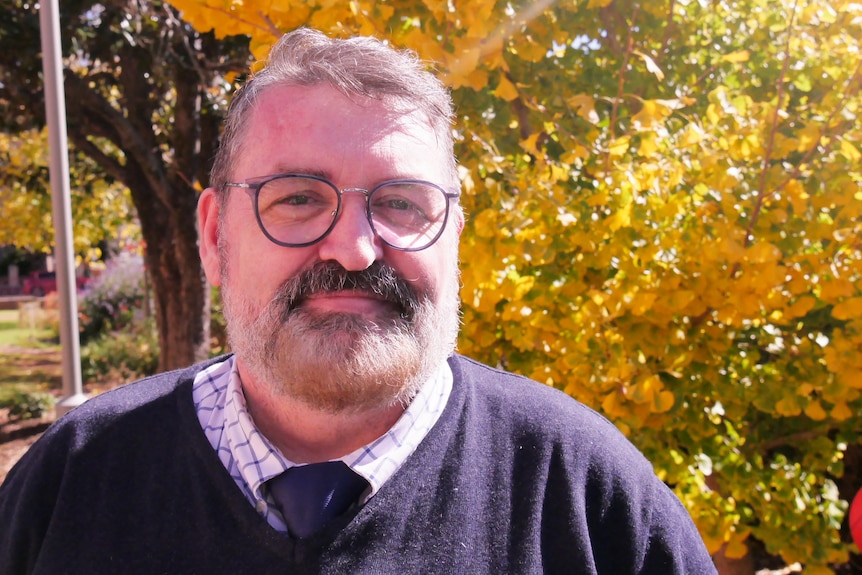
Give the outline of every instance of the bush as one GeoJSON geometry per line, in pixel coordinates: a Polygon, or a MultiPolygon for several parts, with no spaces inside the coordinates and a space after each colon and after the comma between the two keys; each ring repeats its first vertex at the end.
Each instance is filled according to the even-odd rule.
{"type": "Polygon", "coordinates": [[[230,350],[227,340],[227,332],[226,323],[223,312],[223,306],[219,288],[213,286],[210,291],[211,300],[210,325],[210,357],[214,357],[226,353],[230,350]]]}
{"type": "Polygon", "coordinates": [[[79,309],[79,324],[82,344],[108,332],[121,330],[133,323],[143,304],[145,295],[143,262],[140,257],[127,254],[123,254],[109,261],[105,270],[90,286],[84,296],[79,309]]]}
{"type": "Polygon", "coordinates": [[[55,397],[48,393],[42,392],[29,392],[15,391],[8,397],[0,400],[0,408],[8,408],[9,412],[8,416],[11,421],[27,419],[35,419],[40,418],[47,414],[53,407],[56,401],[55,397]]]}
{"type": "Polygon", "coordinates": [[[108,382],[114,384],[123,383],[156,373],[158,368],[159,354],[158,336],[153,319],[127,324],[121,330],[105,333],[82,346],[81,353],[82,378],[89,383],[99,383],[108,382]]]}

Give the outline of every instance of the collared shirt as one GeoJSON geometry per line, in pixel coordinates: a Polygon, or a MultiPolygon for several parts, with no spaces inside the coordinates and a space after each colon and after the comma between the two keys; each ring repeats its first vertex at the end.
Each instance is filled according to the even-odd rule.
{"type": "MultiPolygon", "coordinates": [[[[247,408],[235,359],[232,355],[228,360],[213,365],[197,374],[193,386],[193,398],[198,418],[206,436],[218,455],[222,463],[248,500],[273,528],[286,533],[287,527],[265,483],[296,464],[285,457],[256,427],[247,408]]],[[[422,387],[414,399],[390,430],[374,441],[339,459],[368,481],[371,487],[364,500],[373,496],[414,451],[438,420],[446,405],[452,389],[453,377],[449,365],[445,362],[422,387]]]]}

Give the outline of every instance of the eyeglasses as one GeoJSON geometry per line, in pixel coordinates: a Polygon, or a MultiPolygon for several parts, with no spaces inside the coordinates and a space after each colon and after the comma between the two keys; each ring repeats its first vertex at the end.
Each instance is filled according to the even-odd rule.
{"type": "Polygon", "coordinates": [[[306,247],[321,241],[333,230],[341,211],[343,194],[348,193],[360,193],[366,196],[366,216],[375,235],[389,247],[402,251],[420,251],[434,244],[442,234],[448,220],[451,200],[459,198],[459,194],[448,192],[438,185],[426,181],[406,179],[386,181],[370,190],[359,188],[338,188],[325,178],[303,174],[280,174],[253,179],[245,183],[227,183],[223,186],[244,188],[253,202],[256,217],[261,231],[272,242],[285,247],[306,247]]]}

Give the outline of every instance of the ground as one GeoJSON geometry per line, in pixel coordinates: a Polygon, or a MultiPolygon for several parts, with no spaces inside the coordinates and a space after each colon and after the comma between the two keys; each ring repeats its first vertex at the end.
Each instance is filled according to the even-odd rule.
{"type": "MultiPolygon", "coordinates": [[[[62,395],[61,359],[58,347],[42,348],[31,348],[12,345],[0,345],[0,357],[4,360],[0,364],[0,385],[24,382],[31,387],[38,382],[59,399],[62,395]]],[[[54,411],[50,410],[44,417],[37,419],[10,419],[8,409],[0,409],[0,484],[15,463],[38,438],[54,419],[54,411]]],[[[88,385],[83,389],[87,394],[99,393],[112,385],[88,385]]]]}
{"type": "Polygon", "coordinates": [[[44,431],[53,419],[52,415],[41,419],[33,419],[14,422],[9,421],[7,409],[1,409],[0,414],[0,484],[11,468],[44,431]]]}
{"type": "MultiPolygon", "coordinates": [[[[4,377],[2,383],[6,383],[6,379],[19,379],[25,381],[35,378],[43,381],[57,396],[61,387],[61,372],[59,351],[55,348],[30,348],[11,345],[0,345],[0,356],[5,358],[3,365],[4,377]]],[[[0,484],[14,464],[38,438],[54,419],[53,410],[40,419],[10,420],[8,409],[0,409],[0,484]]]]}

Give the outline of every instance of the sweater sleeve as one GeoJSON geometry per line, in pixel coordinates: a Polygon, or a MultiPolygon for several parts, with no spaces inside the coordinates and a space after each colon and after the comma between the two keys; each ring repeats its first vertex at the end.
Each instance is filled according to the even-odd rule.
{"type": "Polygon", "coordinates": [[[585,487],[586,521],[598,573],[637,573],[641,575],[705,575],[716,571],[689,514],[674,493],[656,477],[650,464],[635,450],[624,445],[617,445],[615,462],[606,462],[602,470],[593,469],[585,487]]]}
{"type": "Polygon", "coordinates": [[[541,517],[540,544],[544,573],[574,573],[658,575],[709,575],[717,572],[689,514],[671,489],[656,476],[652,465],[622,433],[603,416],[559,391],[515,375],[500,372],[467,360],[461,360],[462,377],[478,390],[473,402],[483,406],[477,410],[492,413],[494,423],[485,434],[497,451],[518,453],[514,460],[512,491],[541,517]]]}
{"type": "Polygon", "coordinates": [[[61,491],[66,455],[71,449],[68,428],[55,425],[42,436],[14,466],[0,487],[0,563],[0,572],[17,575],[35,572],[43,542],[50,529],[54,507],[61,491]]]}

